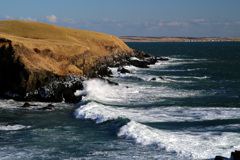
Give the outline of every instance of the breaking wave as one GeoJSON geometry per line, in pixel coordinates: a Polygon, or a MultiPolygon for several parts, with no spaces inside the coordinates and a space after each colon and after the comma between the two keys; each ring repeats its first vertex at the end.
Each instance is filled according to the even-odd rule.
{"type": "MultiPolygon", "coordinates": [[[[133,105],[137,105],[145,103],[148,104],[151,100],[149,97],[164,97],[185,97],[201,95],[201,93],[189,92],[182,90],[172,90],[169,88],[152,88],[149,86],[138,86],[134,85],[127,88],[123,85],[115,86],[110,85],[103,81],[95,79],[84,82],[85,87],[85,91],[79,91],[75,94],[86,94],[84,100],[87,102],[74,111],[74,117],[81,119],[90,119],[94,121],[98,124],[103,123],[107,123],[113,121],[119,121],[119,119],[127,119],[117,130],[116,134],[120,138],[124,138],[132,140],[136,144],[156,146],[163,150],[174,152],[180,157],[188,159],[200,159],[211,158],[217,155],[222,155],[229,156],[229,152],[240,147],[238,143],[240,138],[238,133],[224,133],[220,135],[216,135],[212,130],[202,133],[202,130],[194,130],[193,133],[191,129],[179,131],[170,131],[163,129],[155,128],[153,123],[180,123],[199,122],[223,119],[240,119],[240,112],[240,108],[208,107],[195,107],[195,108],[179,106],[165,107],[153,107],[148,108],[130,107],[133,105]],[[148,98],[147,93],[151,94],[148,98]]],[[[218,124],[216,128],[224,127],[224,124],[218,124]]]]}

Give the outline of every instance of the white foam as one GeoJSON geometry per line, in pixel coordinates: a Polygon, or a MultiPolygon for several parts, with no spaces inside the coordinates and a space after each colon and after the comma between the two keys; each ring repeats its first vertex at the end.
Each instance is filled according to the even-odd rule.
{"type": "Polygon", "coordinates": [[[132,65],[130,65],[128,66],[123,67],[126,68],[128,70],[129,70],[134,73],[139,70],[144,68],[139,68],[132,65]]]}
{"type": "MultiPolygon", "coordinates": [[[[206,61],[208,59],[189,59],[173,58],[169,58],[169,60],[167,61],[159,61],[156,63],[152,65],[149,65],[149,67],[154,68],[165,68],[173,66],[177,66],[185,64],[190,64],[197,63],[202,61],[206,61]]],[[[193,71],[192,69],[191,71],[193,71]]]]}
{"type": "Polygon", "coordinates": [[[112,114],[115,113],[113,108],[112,107],[108,107],[100,104],[98,104],[94,102],[90,102],[89,104],[81,106],[81,107],[74,111],[74,115],[76,118],[83,119],[90,119],[96,121],[96,123],[101,123],[110,120],[118,118],[118,115],[112,114]]]}
{"type": "Polygon", "coordinates": [[[240,145],[240,138],[239,134],[235,133],[224,133],[221,135],[217,135],[213,132],[194,132],[196,133],[181,131],[183,132],[173,132],[155,129],[142,124],[132,121],[126,125],[121,128],[117,136],[133,139],[136,143],[144,145],[156,145],[161,148],[165,149],[168,151],[172,151],[176,152],[179,156],[183,158],[202,159],[206,159],[215,157],[216,155],[220,155],[228,157],[230,152],[236,149],[239,149],[240,145]]]}
{"type": "Polygon", "coordinates": [[[77,92],[77,94],[86,93],[87,93],[87,96],[82,99],[85,100],[91,100],[101,102],[105,104],[122,105],[127,105],[131,104],[135,105],[140,104],[150,104],[154,102],[158,99],[158,101],[162,101],[169,97],[172,98],[181,98],[195,96],[201,96],[201,91],[191,91],[180,89],[175,89],[169,88],[165,86],[153,86],[145,84],[144,86],[140,86],[137,84],[125,84],[117,86],[110,85],[107,83],[103,81],[96,79],[92,79],[94,80],[85,81],[84,83],[85,89],[86,90],[77,92]],[[128,86],[128,88],[125,87],[128,86]]]}
{"type": "Polygon", "coordinates": [[[206,121],[213,120],[236,119],[240,119],[240,108],[214,107],[208,107],[210,108],[202,107],[197,107],[193,108],[189,107],[170,107],[144,108],[130,108],[113,106],[105,105],[94,102],[91,102],[86,104],[75,110],[74,114],[76,118],[89,119],[95,120],[97,123],[106,122],[104,121],[115,119],[119,117],[126,118],[139,122],[145,122],[143,123],[154,122],[187,122],[185,121],[191,122],[206,121]]]}
{"type": "Polygon", "coordinates": [[[20,104],[15,101],[11,99],[7,100],[2,99],[1,101],[0,99],[0,108],[9,109],[11,109],[18,108],[18,104],[20,104]]]}
{"type": "Polygon", "coordinates": [[[118,72],[118,68],[115,67],[109,68],[112,72],[114,77],[119,78],[124,78],[131,77],[133,74],[132,73],[136,73],[137,68],[133,69],[135,67],[132,67],[132,69],[129,69],[127,66],[123,67],[127,69],[127,67],[130,72],[131,70],[131,73],[126,73],[122,74],[123,73],[118,72]]]}
{"type": "Polygon", "coordinates": [[[119,118],[129,118],[131,121],[121,128],[118,134],[119,137],[123,137],[134,140],[134,142],[143,145],[153,145],[171,152],[176,152],[179,157],[194,159],[206,159],[215,157],[217,155],[228,157],[230,152],[240,147],[240,136],[238,133],[224,132],[217,134],[216,130],[227,128],[233,128],[237,125],[232,125],[228,126],[224,125],[209,128],[207,127],[203,129],[207,132],[202,132],[203,128],[198,130],[197,128],[189,129],[192,131],[170,131],[157,129],[138,123],[141,122],[145,123],[154,122],[190,122],[211,120],[232,119],[240,119],[240,108],[214,107],[197,107],[193,108],[185,107],[168,107],[146,108],[130,108],[111,106],[100,104],[93,101],[82,106],[74,112],[75,118],[87,119],[91,119],[98,123],[100,123],[119,118]]]}
{"type": "Polygon", "coordinates": [[[83,119],[89,119],[93,120],[97,123],[101,123],[106,121],[116,119],[121,117],[122,118],[126,118],[141,122],[153,122],[158,121],[162,114],[156,114],[150,115],[153,113],[150,111],[147,110],[149,109],[139,109],[120,107],[112,106],[108,106],[104,105],[94,102],[90,102],[90,103],[83,105],[79,108],[75,110],[74,115],[76,118],[83,119]]]}
{"type": "Polygon", "coordinates": [[[136,57],[130,57],[130,60],[133,60],[142,61],[136,57]]]}
{"type": "Polygon", "coordinates": [[[18,125],[8,125],[0,126],[0,130],[6,131],[15,130],[19,130],[29,128],[32,126],[25,126],[17,124],[18,125]]]}
{"type": "Polygon", "coordinates": [[[113,102],[115,103],[123,101],[125,98],[126,100],[126,92],[127,88],[125,86],[121,86],[109,85],[108,83],[98,79],[91,79],[93,80],[84,81],[83,85],[85,90],[81,91],[78,91],[74,94],[83,94],[81,93],[87,94],[85,98],[84,96],[84,100],[95,100],[101,102],[109,103],[113,102]]]}
{"type": "Polygon", "coordinates": [[[175,59],[171,58],[170,60],[166,61],[159,61],[156,63],[152,65],[149,65],[149,67],[154,68],[166,68],[172,66],[176,66],[185,64],[189,64],[196,63],[195,61],[189,61],[182,59],[175,59]]]}

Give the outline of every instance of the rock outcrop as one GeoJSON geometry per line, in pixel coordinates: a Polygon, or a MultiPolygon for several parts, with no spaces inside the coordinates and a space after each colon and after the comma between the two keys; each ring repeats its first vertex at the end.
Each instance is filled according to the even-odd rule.
{"type": "Polygon", "coordinates": [[[216,156],[214,160],[240,160],[240,151],[236,150],[234,151],[236,152],[231,152],[231,157],[229,158],[224,157],[220,156],[216,156]]]}

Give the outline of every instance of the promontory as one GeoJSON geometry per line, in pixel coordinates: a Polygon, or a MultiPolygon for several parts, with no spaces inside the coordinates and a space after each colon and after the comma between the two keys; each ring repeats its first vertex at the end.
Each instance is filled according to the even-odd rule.
{"type": "Polygon", "coordinates": [[[22,100],[58,101],[62,101],[63,98],[71,103],[73,94],[71,88],[74,85],[74,90],[82,87],[80,82],[82,77],[89,78],[103,76],[107,75],[109,71],[106,66],[115,65],[121,63],[127,59],[134,56],[135,57],[150,56],[144,53],[136,51],[130,48],[121,40],[114,36],[102,33],[90,31],[73,29],[37,22],[33,22],[14,20],[7,21],[0,21],[0,97],[17,99],[22,100]]]}

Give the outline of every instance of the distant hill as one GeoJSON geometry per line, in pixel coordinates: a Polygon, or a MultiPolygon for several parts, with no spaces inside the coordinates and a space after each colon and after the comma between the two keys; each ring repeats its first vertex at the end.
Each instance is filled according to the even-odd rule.
{"type": "Polygon", "coordinates": [[[121,37],[118,37],[125,42],[210,42],[227,41],[240,41],[240,37],[147,37],[129,36],[125,36],[121,37]]]}

